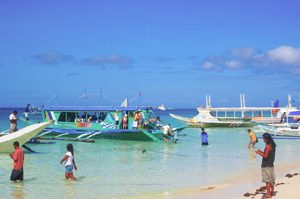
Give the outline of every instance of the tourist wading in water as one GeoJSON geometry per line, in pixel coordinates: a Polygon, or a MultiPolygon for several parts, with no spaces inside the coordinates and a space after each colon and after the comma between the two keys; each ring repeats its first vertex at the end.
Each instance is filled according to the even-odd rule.
{"type": "Polygon", "coordinates": [[[164,129],[163,130],[164,137],[163,138],[165,142],[168,142],[168,136],[167,136],[169,133],[173,135],[174,135],[171,130],[170,128],[170,124],[166,124],[168,125],[163,126],[160,130],[164,129]]]}
{"type": "Polygon", "coordinates": [[[19,148],[19,142],[17,141],[16,140],[13,144],[13,145],[16,150],[15,149],[14,154],[13,156],[10,152],[9,155],[13,160],[14,160],[12,173],[11,176],[10,180],[16,182],[17,182],[18,179],[21,183],[23,180],[23,170],[24,156],[24,152],[23,150],[19,148]]]}
{"type": "Polygon", "coordinates": [[[257,138],[255,134],[249,129],[248,128],[248,132],[250,137],[250,143],[248,145],[248,149],[252,148],[251,147],[251,143],[254,150],[255,148],[255,143],[257,143],[257,138]]]}
{"type": "Polygon", "coordinates": [[[269,133],[264,133],[263,135],[263,139],[266,144],[266,146],[263,153],[260,149],[259,149],[255,151],[255,152],[263,157],[261,166],[262,176],[262,182],[265,182],[266,184],[267,190],[267,194],[261,198],[270,198],[275,195],[274,194],[275,176],[274,167],[275,153],[276,145],[273,140],[269,133]]]}
{"type": "Polygon", "coordinates": [[[202,145],[208,145],[208,135],[204,130],[204,128],[201,128],[202,134],[201,132],[202,145]]]}
{"type": "Polygon", "coordinates": [[[70,178],[74,180],[78,180],[74,177],[73,172],[73,164],[76,171],[77,169],[74,158],[74,153],[73,146],[72,144],[68,144],[67,147],[67,151],[68,151],[65,156],[60,162],[60,164],[62,164],[64,160],[65,162],[65,170],[66,168],[65,174],[65,178],[68,180],[70,178]]]}

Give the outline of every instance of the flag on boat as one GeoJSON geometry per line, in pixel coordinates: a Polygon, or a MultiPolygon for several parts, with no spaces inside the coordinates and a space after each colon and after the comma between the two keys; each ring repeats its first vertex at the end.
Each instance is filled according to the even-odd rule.
{"type": "MultiPolygon", "coordinates": [[[[275,103],[274,108],[279,107],[279,101],[278,99],[275,103]]],[[[273,115],[277,113],[278,111],[278,109],[273,109],[272,112],[273,115]]]]}

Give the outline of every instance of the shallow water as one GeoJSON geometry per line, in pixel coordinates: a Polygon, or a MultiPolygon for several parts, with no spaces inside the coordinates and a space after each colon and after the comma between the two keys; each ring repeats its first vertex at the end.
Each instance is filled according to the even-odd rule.
{"type": "MultiPolygon", "coordinates": [[[[231,129],[227,128],[211,128],[206,130],[209,136],[209,146],[202,146],[200,140],[200,129],[190,128],[183,131],[188,136],[179,136],[179,144],[165,143],[107,140],[99,139],[94,143],[86,143],[72,142],[75,150],[75,160],[79,171],[74,171],[74,176],[78,178],[78,182],[64,180],[64,166],[59,164],[66,152],[67,141],[59,141],[55,144],[26,144],[31,148],[39,153],[26,153],[24,167],[25,179],[23,183],[14,183],[9,180],[13,162],[7,154],[0,153],[0,197],[9,198],[51,198],[109,198],[132,197],[137,194],[141,197],[146,194],[152,196],[170,193],[173,189],[193,187],[203,187],[218,184],[224,184],[227,178],[246,169],[256,168],[260,169],[261,158],[248,151],[247,146],[250,139],[246,128],[231,129]],[[141,152],[146,149],[146,153],[141,152]]],[[[277,145],[276,154],[276,163],[299,163],[298,147],[300,140],[275,140],[277,145]]],[[[197,110],[169,110],[164,112],[159,110],[155,114],[161,116],[161,120],[174,126],[179,126],[182,124],[168,116],[169,112],[190,118],[197,114],[197,110]]],[[[0,116],[1,131],[8,129],[9,122],[8,115],[15,109],[1,109],[0,116]]],[[[257,145],[262,151],[265,145],[261,139],[257,145]]],[[[259,137],[264,133],[253,130],[259,137]]],[[[38,119],[42,116],[31,116],[30,119],[38,119]]],[[[20,121],[19,126],[24,125],[20,121]]],[[[23,109],[17,111],[21,113],[23,109]]]]}

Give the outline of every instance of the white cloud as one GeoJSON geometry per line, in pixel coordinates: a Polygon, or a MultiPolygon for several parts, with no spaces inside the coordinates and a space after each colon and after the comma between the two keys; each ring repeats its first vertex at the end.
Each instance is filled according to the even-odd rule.
{"type": "Polygon", "coordinates": [[[122,65],[127,65],[133,63],[133,60],[129,58],[121,56],[118,56],[114,54],[107,56],[96,56],[94,57],[81,60],[81,64],[84,65],[101,65],[111,64],[122,65]]]}
{"type": "Polygon", "coordinates": [[[229,54],[233,56],[233,57],[216,56],[212,55],[207,58],[205,62],[201,65],[201,69],[205,70],[209,70],[220,71],[227,69],[239,69],[248,68],[257,72],[265,72],[269,70],[279,73],[283,73],[300,74],[300,48],[296,48],[289,46],[282,45],[265,53],[257,54],[260,51],[255,48],[251,47],[239,48],[234,48],[229,51],[229,54]]]}
{"type": "Polygon", "coordinates": [[[65,55],[59,52],[52,51],[48,51],[48,52],[40,54],[36,54],[36,55],[30,57],[40,62],[40,64],[47,65],[58,65],[60,63],[67,63],[67,62],[71,63],[75,63],[73,56],[69,55],[65,55]]]}
{"type": "Polygon", "coordinates": [[[257,49],[252,47],[246,47],[242,48],[234,48],[229,51],[233,56],[244,60],[244,59],[248,59],[252,58],[252,57],[257,51],[257,49]]]}
{"type": "Polygon", "coordinates": [[[222,68],[214,65],[212,62],[204,62],[201,66],[202,69],[205,70],[211,70],[218,71],[222,71],[222,68]]]}
{"type": "Polygon", "coordinates": [[[239,69],[243,67],[245,65],[239,61],[231,60],[233,61],[226,61],[222,64],[225,66],[232,69],[239,69]]]}
{"type": "Polygon", "coordinates": [[[272,50],[271,50],[266,53],[260,55],[254,56],[253,60],[254,59],[258,64],[263,64],[267,66],[277,65],[294,66],[300,66],[300,48],[294,48],[290,46],[284,46],[284,45],[272,50]]]}

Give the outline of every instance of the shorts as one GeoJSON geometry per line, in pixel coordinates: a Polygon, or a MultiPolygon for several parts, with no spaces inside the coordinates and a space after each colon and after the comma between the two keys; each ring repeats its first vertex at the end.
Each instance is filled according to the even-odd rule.
{"type": "Polygon", "coordinates": [[[67,165],[66,167],[65,165],[66,173],[72,173],[73,167],[73,165],[67,165]]]}
{"type": "Polygon", "coordinates": [[[202,145],[210,145],[207,143],[202,143],[202,145]]]}
{"type": "Polygon", "coordinates": [[[132,126],[133,128],[137,128],[137,121],[133,121],[133,125],[132,126]]]}
{"type": "Polygon", "coordinates": [[[255,145],[256,143],[256,141],[251,142],[248,144],[252,145],[250,144],[255,145]]]}
{"type": "Polygon", "coordinates": [[[11,181],[18,180],[23,180],[23,167],[21,170],[17,170],[13,169],[11,175],[10,179],[11,181]]]}
{"type": "Polygon", "coordinates": [[[114,124],[118,125],[119,123],[119,121],[115,121],[116,123],[114,124]]]}
{"type": "Polygon", "coordinates": [[[272,185],[270,186],[274,186],[275,184],[275,180],[276,178],[274,170],[274,167],[263,167],[261,168],[262,172],[262,182],[269,183],[272,185]]]}

